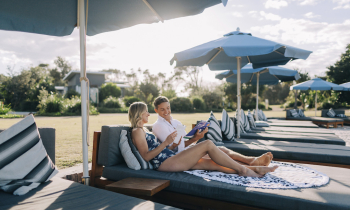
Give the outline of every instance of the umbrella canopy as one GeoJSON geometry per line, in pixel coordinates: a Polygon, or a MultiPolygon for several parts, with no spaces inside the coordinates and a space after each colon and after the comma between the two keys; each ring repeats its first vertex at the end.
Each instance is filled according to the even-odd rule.
{"type": "Polygon", "coordinates": [[[143,23],[151,23],[184,16],[199,14],[206,8],[221,3],[226,4],[228,0],[193,0],[189,1],[185,0],[108,0],[44,0],[12,0],[10,1],[0,1],[0,30],[18,31],[57,36],[63,36],[71,34],[75,27],[79,27],[80,51],[80,72],[81,90],[82,136],[83,158],[83,179],[85,184],[89,186],[88,161],[88,143],[89,101],[88,92],[89,86],[89,82],[86,76],[86,34],[91,36],[96,34],[120,29],[143,23]]]}
{"type": "MultiPolygon", "coordinates": [[[[259,79],[259,84],[262,85],[275,85],[281,82],[287,81],[298,80],[300,77],[299,73],[295,70],[293,70],[278,66],[273,66],[253,69],[252,64],[248,64],[242,68],[241,71],[241,82],[244,83],[249,83],[247,82],[256,83],[259,79]],[[258,76],[259,74],[259,78],[258,80],[258,76]]],[[[216,75],[216,78],[221,80],[225,78],[227,82],[236,83],[237,83],[237,70],[229,70],[216,75]]]]}
{"type": "MultiPolygon", "coordinates": [[[[187,66],[202,66],[207,64],[210,70],[237,70],[237,89],[238,93],[237,98],[237,113],[238,111],[237,119],[238,127],[240,123],[240,106],[241,68],[247,64],[252,62],[253,68],[257,68],[269,66],[283,65],[290,61],[297,59],[307,59],[312,52],[283,44],[255,37],[250,33],[239,32],[239,27],[237,30],[224,35],[222,38],[191,48],[187,50],[176,53],[169,63],[172,64],[176,60],[176,67],[187,66]]],[[[237,138],[240,138],[240,131],[238,128],[237,138]]]]}
{"type": "MultiPolygon", "coordinates": [[[[168,0],[91,0],[85,1],[88,8],[87,19],[87,29],[86,34],[90,36],[105,32],[117,30],[144,23],[152,23],[180,17],[199,14],[203,12],[205,8],[221,3],[227,5],[227,0],[168,0]]],[[[71,34],[76,26],[80,24],[77,22],[78,12],[77,0],[13,0],[9,1],[0,1],[0,30],[18,31],[42,34],[58,36],[65,36],[71,34]]]]}
{"type": "Polygon", "coordinates": [[[249,63],[252,63],[254,68],[279,65],[283,65],[292,60],[299,59],[307,59],[312,52],[283,44],[255,37],[250,33],[245,33],[238,31],[234,31],[224,35],[222,38],[176,53],[172,59],[171,64],[176,60],[176,67],[185,66],[202,66],[207,64],[211,70],[225,70],[229,69],[233,70],[237,70],[237,60],[232,58],[241,57],[241,66],[244,66],[249,63]]]}
{"type": "Polygon", "coordinates": [[[294,85],[290,87],[290,90],[316,90],[315,103],[315,115],[316,117],[317,107],[317,90],[324,90],[322,91],[329,90],[334,90],[341,91],[345,88],[341,86],[330,82],[325,81],[319,78],[314,78],[314,79],[298,84],[294,85]]]}
{"type": "Polygon", "coordinates": [[[341,86],[344,88],[343,91],[350,91],[350,82],[345,83],[338,85],[341,86]]]}
{"type": "MultiPolygon", "coordinates": [[[[292,70],[282,67],[276,66],[266,67],[254,69],[251,64],[247,64],[246,66],[241,69],[241,83],[247,83],[249,82],[258,84],[257,85],[256,110],[255,115],[256,120],[258,120],[258,109],[259,85],[275,85],[281,82],[287,81],[298,80],[300,76],[297,70],[292,70]]],[[[229,70],[216,75],[216,78],[221,80],[225,78],[227,82],[236,83],[238,82],[237,74],[237,70],[229,70]]]]}
{"type": "Polygon", "coordinates": [[[328,82],[319,78],[314,78],[314,79],[298,84],[294,85],[290,87],[290,90],[336,90],[340,91],[344,89],[345,88],[341,86],[330,82],[328,82]]]}

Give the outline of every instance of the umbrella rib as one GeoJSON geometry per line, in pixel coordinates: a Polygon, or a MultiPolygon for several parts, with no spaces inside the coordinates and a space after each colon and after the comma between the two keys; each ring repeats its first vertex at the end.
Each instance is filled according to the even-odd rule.
{"type": "Polygon", "coordinates": [[[284,54],[280,52],[279,53],[276,49],[276,51],[273,51],[279,54],[284,56],[284,54]]]}
{"type": "Polygon", "coordinates": [[[220,47],[218,52],[206,63],[207,65],[220,53],[223,49],[220,47]]]}
{"type": "Polygon", "coordinates": [[[147,1],[148,0],[142,0],[146,5],[157,17],[159,21],[164,22],[164,20],[154,9],[147,1]]]}
{"type": "Polygon", "coordinates": [[[251,63],[250,58],[249,60],[249,56],[247,56],[248,62],[251,63]]]}
{"type": "Polygon", "coordinates": [[[249,81],[250,82],[251,82],[253,78],[255,73],[253,73],[249,81]]]}

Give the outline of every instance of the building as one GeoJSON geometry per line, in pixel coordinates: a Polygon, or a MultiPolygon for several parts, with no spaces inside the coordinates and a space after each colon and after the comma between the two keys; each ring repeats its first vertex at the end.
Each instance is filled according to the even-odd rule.
{"type": "MultiPolygon", "coordinates": [[[[101,85],[107,82],[108,76],[112,73],[108,72],[97,72],[88,71],[86,74],[90,84],[90,90],[89,94],[90,96],[90,100],[94,103],[99,103],[98,98],[98,90],[101,85]]],[[[79,93],[81,94],[81,92],[80,71],[71,71],[62,79],[67,82],[67,86],[64,87],[64,95],[67,91],[71,90],[74,90],[79,93]]],[[[115,83],[120,87],[122,92],[122,97],[124,94],[124,89],[129,87],[130,86],[124,83],[126,82],[113,82],[115,83]]]]}

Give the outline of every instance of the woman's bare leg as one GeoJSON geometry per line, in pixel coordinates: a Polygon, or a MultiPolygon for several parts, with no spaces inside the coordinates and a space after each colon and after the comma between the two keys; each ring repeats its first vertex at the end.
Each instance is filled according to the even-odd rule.
{"type": "MultiPolygon", "coordinates": [[[[237,174],[237,172],[235,170],[221,166],[217,164],[213,161],[211,159],[201,158],[194,167],[191,168],[193,169],[202,170],[206,170],[217,171],[229,174],[237,174]]],[[[252,166],[244,166],[246,167],[261,175],[263,175],[267,173],[268,172],[273,172],[279,166],[270,167],[252,166]]]]}
{"type": "Polygon", "coordinates": [[[185,171],[193,168],[204,155],[209,154],[210,158],[217,164],[222,166],[228,168],[235,170],[237,174],[244,176],[259,177],[259,175],[250,169],[243,166],[239,164],[233,160],[227,155],[216,147],[212,142],[207,140],[196,145],[176,155],[169,158],[162,163],[158,170],[163,171],[174,171],[172,172],[181,171],[185,171]]]}
{"type": "MultiPolygon", "coordinates": [[[[218,146],[219,149],[225,153],[234,160],[243,165],[258,166],[268,166],[272,160],[273,156],[271,152],[264,153],[264,154],[258,157],[256,157],[246,156],[239,153],[233,151],[223,146],[218,146]]],[[[207,155],[203,157],[205,158],[209,158],[209,156],[207,155]]]]}

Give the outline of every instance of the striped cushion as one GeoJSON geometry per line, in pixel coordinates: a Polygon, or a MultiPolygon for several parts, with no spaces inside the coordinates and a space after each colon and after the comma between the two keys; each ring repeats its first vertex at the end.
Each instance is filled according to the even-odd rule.
{"type": "Polygon", "coordinates": [[[346,115],[344,114],[337,114],[336,117],[342,118],[346,118],[346,115]]]}
{"type": "Polygon", "coordinates": [[[262,110],[259,110],[259,112],[260,112],[262,116],[262,120],[265,121],[267,121],[267,118],[262,110]]]}
{"type": "Polygon", "coordinates": [[[208,121],[211,124],[208,127],[208,132],[206,134],[206,139],[208,139],[214,142],[222,142],[222,133],[221,128],[219,123],[215,117],[212,111],[210,114],[210,117],[208,121]]]}
{"type": "Polygon", "coordinates": [[[256,126],[253,115],[251,114],[250,110],[248,110],[248,114],[247,115],[249,123],[251,128],[256,128],[256,126]]]}
{"type": "Polygon", "coordinates": [[[29,191],[39,186],[43,182],[50,180],[58,171],[47,154],[36,125],[33,115],[30,115],[25,118],[0,134],[0,189],[6,192],[16,195],[24,195],[29,191]]]}
{"type": "Polygon", "coordinates": [[[120,136],[119,144],[122,155],[129,168],[136,170],[145,169],[153,169],[153,167],[150,163],[145,161],[140,154],[137,149],[132,142],[131,135],[131,130],[127,131],[126,130],[122,130],[120,136]]]}
{"type": "Polygon", "coordinates": [[[222,114],[221,130],[224,138],[229,141],[233,141],[235,140],[234,135],[235,137],[235,130],[233,121],[230,118],[227,113],[225,109],[223,109],[222,114]]]}
{"type": "MultiPolygon", "coordinates": [[[[240,128],[236,128],[239,129],[240,129],[240,133],[246,133],[244,126],[244,120],[242,115],[241,113],[240,124],[240,128]]],[[[236,111],[236,119],[238,119],[238,114],[237,113],[239,112],[236,111]]]]}
{"type": "Polygon", "coordinates": [[[299,109],[298,112],[299,117],[305,117],[304,113],[302,109],[299,109]]]}
{"type": "Polygon", "coordinates": [[[328,116],[331,117],[335,117],[336,115],[336,114],[332,108],[331,107],[327,113],[328,116]]]}
{"type": "Polygon", "coordinates": [[[244,122],[244,130],[247,132],[251,132],[251,130],[247,115],[245,115],[243,108],[241,111],[241,115],[244,122]]]}
{"type": "Polygon", "coordinates": [[[291,109],[290,112],[293,118],[294,117],[299,117],[299,115],[295,109],[291,109]]]}

